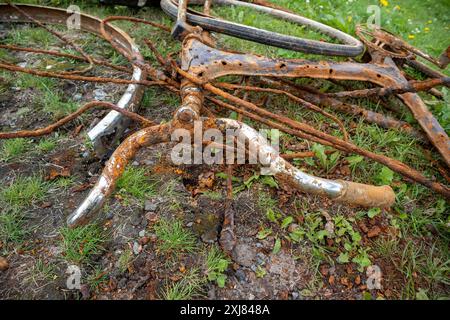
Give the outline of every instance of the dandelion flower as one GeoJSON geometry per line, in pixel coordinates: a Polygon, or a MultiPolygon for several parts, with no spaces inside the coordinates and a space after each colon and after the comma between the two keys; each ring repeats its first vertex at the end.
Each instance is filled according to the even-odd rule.
{"type": "Polygon", "coordinates": [[[380,4],[385,7],[387,7],[389,4],[390,3],[386,0],[380,0],[380,4]]]}
{"type": "Polygon", "coordinates": [[[415,39],[415,35],[410,34],[409,36],[408,34],[408,38],[412,40],[413,39],[415,39]]]}

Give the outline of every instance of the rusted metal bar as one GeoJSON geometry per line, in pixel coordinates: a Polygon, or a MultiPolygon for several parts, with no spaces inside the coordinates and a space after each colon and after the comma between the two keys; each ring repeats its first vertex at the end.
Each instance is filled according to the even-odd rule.
{"type": "Polygon", "coordinates": [[[284,122],[282,118],[276,117],[272,117],[270,113],[264,112],[259,112],[257,107],[246,101],[242,101],[238,98],[234,99],[226,94],[227,99],[242,106],[248,107],[251,112],[238,108],[231,105],[220,100],[209,97],[206,98],[212,101],[216,104],[223,107],[242,114],[250,118],[287,133],[305,139],[333,147],[346,152],[359,154],[363,156],[385,165],[394,171],[405,177],[422,184],[427,187],[443,195],[450,199],[450,189],[446,186],[434,181],[428,179],[423,174],[401,162],[397,160],[362,149],[350,143],[342,143],[343,141],[335,137],[329,138],[327,134],[323,134],[320,138],[300,131],[298,126],[294,123],[284,122]],[[273,121],[267,119],[267,117],[280,120],[285,125],[281,125],[273,121]],[[294,129],[284,126],[287,124],[294,129]],[[262,116],[256,114],[252,112],[256,112],[262,116]]]}
{"type": "Polygon", "coordinates": [[[341,120],[335,116],[310,103],[304,104],[305,100],[302,99],[286,91],[277,89],[265,88],[256,87],[239,85],[227,83],[221,83],[219,82],[214,84],[217,86],[226,89],[240,89],[249,91],[262,92],[269,92],[284,95],[308,109],[319,113],[332,120],[338,125],[343,135],[344,141],[348,141],[348,134],[346,129],[341,120]]]}
{"type": "Polygon", "coordinates": [[[92,59],[89,55],[84,52],[84,50],[77,45],[72,41],[68,39],[58,32],[48,28],[45,24],[34,18],[25,11],[8,1],[6,3],[28,19],[56,37],[66,44],[72,47],[76,51],[82,55],[89,64],[87,67],[80,70],[70,71],[68,72],[62,71],[61,74],[79,74],[84,73],[92,69],[94,64],[92,59]]]}
{"type": "Polygon", "coordinates": [[[395,202],[395,195],[391,187],[387,186],[378,187],[374,186],[359,184],[352,182],[340,180],[334,181],[316,177],[307,174],[296,168],[279,156],[279,155],[256,130],[243,123],[230,119],[218,119],[218,126],[235,130],[236,137],[241,137],[251,145],[249,148],[257,151],[262,163],[267,163],[270,171],[276,178],[284,182],[288,182],[292,186],[302,191],[309,193],[325,196],[337,201],[359,206],[372,207],[380,207],[384,208],[389,207],[395,202]]]}
{"type": "Polygon", "coordinates": [[[119,113],[131,119],[140,123],[144,126],[151,126],[155,125],[153,122],[135,113],[119,107],[113,104],[108,102],[98,101],[92,101],[87,103],[80,108],[76,111],[54,123],[44,128],[35,129],[31,130],[26,130],[11,132],[0,132],[0,139],[22,138],[31,137],[36,137],[45,135],[49,134],[58,128],[62,126],[75,119],[85,112],[93,108],[105,108],[114,110],[119,113]]]}
{"type": "MultiPolygon", "coordinates": [[[[189,61],[189,74],[195,76],[198,84],[204,84],[217,78],[228,75],[238,75],[261,76],[294,78],[299,77],[326,79],[368,81],[386,88],[406,86],[408,83],[390,57],[384,58],[384,64],[358,64],[350,62],[344,62],[336,63],[332,62],[300,60],[278,60],[254,55],[229,53],[212,48],[193,38],[188,40],[186,44],[190,49],[185,51],[184,61],[189,61]]],[[[444,130],[417,94],[413,93],[404,93],[398,95],[409,108],[427,135],[429,139],[440,153],[450,168],[450,140],[444,130]]]]}
{"type": "Polygon", "coordinates": [[[81,205],[68,217],[67,221],[68,227],[75,227],[83,224],[90,220],[95,213],[101,208],[107,198],[113,191],[118,178],[123,172],[126,166],[135,155],[139,149],[143,147],[164,142],[170,141],[171,123],[145,128],[135,133],[129,137],[116,149],[111,157],[106,164],[101,176],[96,184],[92,189],[81,205]]]}
{"type": "MultiPolygon", "coordinates": [[[[67,53],[50,50],[39,49],[23,47],[19,47],[12,45],[8,45],[0,44],[0,48],[15,51],[29,52],[38,54],[42,54],[55,56],[67,58],[80,61],[87,61],[86,58],[71,54],[67,53]]],[[[98,59],[92,58],[93,63],[96,65],[103,66],[122,72],[130,74],[133,72],[129,68],[122,66],[112,64],[107,61],[98,59]]]]}
{"type": "Polygon", "coordinates": [[[410,81],[405,85],[400,87],[378,88],[367,89],[339,92],[326,94],[329,96],[342,98],[347,97],[357,98],[375,96],[381,97],[391,95],[397,95],[407,93],[416,93],[422,91],[427,91],[435,87],[440,86],[450,86],[450,77],[446,77],[442,78],[431,79],[422,81],[410,81]]]}
{"type": "Polygon", "coordinates": [[[314,104],[331,108],[342,113],[355,116],[360,117],[366,122],[376,124],[382,128],[391,129],[397,129],[413,136],[423,142],[428,142],[424,134],[413,127],[408,123],[374,111],[365,109],[353,104],[347,103],[329,96],[313,88],[297,85],[291,82],[283,81],[277,81],[273,79],[263,77],[257,80],[267,85],[278,87],[290,92],[298,94],[303,99],[314,104]]]}

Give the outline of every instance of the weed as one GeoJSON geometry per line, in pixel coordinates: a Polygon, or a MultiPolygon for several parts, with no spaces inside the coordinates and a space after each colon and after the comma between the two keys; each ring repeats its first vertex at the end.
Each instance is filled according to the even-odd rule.
{"type": "Polygon", "coordinates": [[[154,228],[155,232],[158,239],[158,250],[162,252],[168,253],[179,252],[191,252],[195,250],[196,246],[196,238],[190,231],[185,229],[182,225],[181,221],[174,220],[160,219],[154,228]]]}
{"type": "Polygon", "coordinates": [[[87,281],[87,283],[91,289],[92,290],[98,290],[101,285],[107,282],[108,278],[107,272],[103,271],[100,267],[95,267],[92,273],[88,276],[87,281]]]}
{"type": "Polygon", "coordinates": [[[41,139],[36,147],[40,153],[48,153],[56,148],[57,144],[57,142],[55,139],[51,138],[43,138],[45,139],[41,139]]]}
{"type": "Polygon", "coordinates": [[[207,267],[206,273],[209,281],[213,281],[217,282],[218,286],[222,289],[225,285],[226,279],[227,278],[224,272],[228,267],[231,262],[227,256],[216,246],[212,246],[208,252],[206,260],[206,269],[207,267]]]}
{"type": "Polygon", "coordinates": [[[47,283],[52,280],[56,277],[55,269],[54,265],[45,262],[41,259],[39,258],[34,265],[30,272],[29,276],[24,279],[28,282],[32,281],[38,287],[40,282],[45,282],[47,283]]]}
{"type": "Polygon", "coordinates": [[[16,138],[14,139],[4,140],[2,146],[1,154],[0,159],[2,161],[9,161],[17,158],[28,150],[29,146],[29,140],[22,138],[16,138]]]}
{"type": "Polygon", "coordinates": [[[20,210],[11,208],[4,208],[0,214],[0,240],[5,246],[6,250],[9,244],[18,245],[22,243],[29,231],[25,227],[25,219],[23,215],[20,210]]]}
{"type": "Polygon", "coordinates": [[[133,254],[131,250],[129,249],[125,249],[121,254],[118,260],[119,266],[119,270],[121,273],[125,273],[128,269],[133,260],[133,254]]]}
{"type": "Polygon", "coordinates": [[[198,269],[192,269],[179,281],[173,284],[166,285],[160,297],[165,300],[188,300],[198,295],[204,282],[201,277],[198,269]]]}
{"type": "Polygon", "coordinates": [[[105,236],[100,226],[93,224],[89,224],[84,226],[73,228],[65,227],[61,229],[63,254],[66,260],[76,263],[90,263],[90,259],[95,255],[101,253],[104,249],[102,245],[105,241],[105,236]]]}
{"type": "Polygon", "coordinates": [[[121,177],[117,180],[117,189],[119,193],[124,194],[129,194],[137,198],[142,200],[148,197],[156,194],[156,182],[150,182],[147,176],[146,177],[147,172],[145,168],[137,168],[132,166],[128,166],[125,170],[121,177]]]}
{"type": "Polygon", "coordinates": [[[30,205],[34,202],[43,200],[50,186],[50,184],[46,182],[39,176],[33,176],[25,177],[19,176],[8,186],[4,188],[0,189],[0,202],[4,202],[3,203],[14,208],[21,208],[30,205]]]}

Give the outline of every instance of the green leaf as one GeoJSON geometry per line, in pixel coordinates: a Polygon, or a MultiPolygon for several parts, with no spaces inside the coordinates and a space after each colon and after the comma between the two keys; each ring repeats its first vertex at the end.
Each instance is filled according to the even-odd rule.
{"type": "Polygon", "coordinates": [[[225,286],[226,281],[227,277],[225,274],[221,274],[217,276],[217,280],[216,280],[219,287],[220,288],[224,288],[225,286]]]}
{"type": "Polygon", "coordinates": [[[326,237],[324,236],[328,236],[328,231],[326,230],[321,230],[317,232],[316,237],[317,239],[321,241],[322,240],[326,237]]]}
{"type": "Polygon", "coordinates": [[[290,239],[295,242],[300,242],[304,237],[305,233],[306,232],[299,228],[289,234],[290,239]]]}
{"type": "Polygon", "coordinates": [[[275,254],[279,253],[279,252],[281,248],[281,240],[278,238],[277,237],[273,248],[273,249],[272,253],[275,254]]]}
{"type": "Polygon", "coordinates": [[[312,149],[319,160],[320,163],[323,168],[326,168],[327,166],[327,156],[325,152],[325,148],[323,145],[315,143],[312,148],[312,149]]]}
{"type": "Polygon", "coordinates": [[[238,115],[236,111],[235,113],[234,111],[230,113],[229,118],[235,120],[239,119],[238,118],[238,115]]]}
{"type": "Polygon", "coordinates": [[[373,300],[372,295],[371,296],[370,292],[365,291],[363,295],[363,299],[366,300],[373,300]]]}
{"type": "Polygon", "coordinates": [[[228,267],[229,261],[225,259],[220,259],[217,265],[217,268],[218,272],[224,272],[228,267]]]}
{"type": "Polygon", "coordinates": [[[273,188],[278,188],[278,184],[272,176],[264,176],[261,178],[261,182],[266,185],[273,188]]]}
{"type": "MultiPolygon", "coordinates": [[[[224,180],[228,179],[228,175],[226,173],[222,172],[219,172],[215,174],[217,178],[223,179],[224,180]]],[[[234,177],[231,178],[233,182],[240,182],[240,179],[236,177],[232,176],[234,177]]]]}
{"type": "Polygon", "coordinates": [[[394,172],[390,169],[387,167],[383,167],[375,178],[377,182],[381,184],[382,185],[389,185],[392,181],[394,176],[394,172]]]}
{"type": "Polygon", "coordinates": [[[369,210],[367,214],[370,219],[371,217],[371,219],[378,215],[381,211],[381,209],[379,208],[373,208],[369,210]]]}
{"type": "Polygon", "coordinates": [[[444,199],[438,199],[435,206],[436,212],[437,214],[441,214],[445,212],[447,207],[446,202],[444,199]]]}
{"type": "Polygon", "coordinates": [[[358,164],[364,160],[364,157],[359,155],[353,155],[355,156],[350,156],[345,158],[348,162],[351,168],[355,168],[357,164],[358,164]]]}
{"type": "Polygon", "coordinates": [[[352,245],[350,243],[346,242],[344,245],[344,249],[347,251],[351,251],[352,249],[352,245]]]}
{"type": "Polygon", "coordinates": [[[362,239],[360,233],[356,232],[352,232],[351,234],[352,240],[354,243],[359,243],[361,240],[362,239]]]}
{"type": "Polygon", "coordinates": [[[363,272],[364,268],[365,268],[371,265],[371,261],[369,257],[366,252],[361,250],[360,254],[356,256],[351,261],[359,265],[358,270],[359,272],[363,272]]]}
{"type": "Polygon", "coordinates": [[[416,294],[416,300],[429,300],[429,298],[427,294],[427,291],[421,288],[419,288],[419,290],[416,294]]]}
{"type": "Polygon", "coordinates": [[[289,226],[293,221],[293,217],[289,216],[284,219],[283,220],[281,224],[281,228],[283,228],[283,229],[289,226]]]}
{"type": "Polygon", "coordinates": [[[262,229],[264,230],[260,230],[257,235],[257,239],[262,240],[264,239],[272,233],[272,230],[270,229],[262,229]]]}
{"type": "Polygon", "coordinates": [[[277,222],[276,215],[273,209],[269,208],[268,208],[266,212],[266,215],[269,221],[273,222],[277,222]]]}
{"type": "Polygon", "coordinates": [[[345,253],[342,253],[338,256],[337,261],[337,262],[341,264],[348,263],[349,261],[349,255],[346,251],[345,253]]]}

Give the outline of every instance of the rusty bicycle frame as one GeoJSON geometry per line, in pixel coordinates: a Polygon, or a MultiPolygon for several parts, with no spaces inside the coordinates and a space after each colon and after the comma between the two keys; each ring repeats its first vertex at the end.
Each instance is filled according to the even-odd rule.
{"type": "MultiPolygon", "coordinates": [[[[171,5],[178,5],[177,20],[172,34],[182,41],[179,65],[170,58],[162,58],[151,43],[146,42],[166,71],[157,70],[136,57],[136,53],[125,50],[111,30],[109,23],[115,20],[129,20],[141,23],[140,19],[121,17],[109,17],[101,21],[98,32],[118,51],[126,57],[135,68],[140,68],[151,81],[142,79],[133,83],[145,85],[159,85],[180,94],[182,101],[171,122],[153,126],[137,116],[133,118],[147,126],[124,140],[109,159],[98,181],[81,205],[67,219],[68,225],[74,227],[89,221],[113,191],[118,178],[140,148],[154,144],[170,142],[172,133],[181,127],[194,135],[194,123],[202,122],[202,130],[215,129],[222,131],[234,130],[236,138],[241,138],[248,142],[248,149],[257,150],[277,179],[304,192],[321,195],[348,204],[369,207],[389,207],[395,202],[395,194],[390,186],[374,186],[339,180],[329,180],[312,176],[299,170],[278,154],[257,131],[240,121],[215,117],[206,106],[206,101],[297,137],[330,146],[339,151],[358,154],[387,166],[404,177],[420,183],[450,199],[450,189],[441,183],[429,180],[424,175],[401,162],[363,149],[349,142],[344,129],[344,139],[337,138],[305,124],[271,112],[228,92],[235,90],[262,91],[286,95],[304,107],[326,114],[312,103],[293,95],[303,89],[284,79],[307,78],[334,80],[350,80],[370,82],[381,88],[370,89],[334,94],[317,94],[309,92],[320,105],[336,101],[338,96],[382,96],[396,94],[412,112],[429,140],[441,155],[445,163],[450,167],[450,143],[449,138],[418,95],[418,91],[430,90],[437,85],[449,85],[449,78],[444,76],[421,82],[408,81],[397,65],[393,57],[374,47],[368,46],[371,59],[368,63],[273,59],[257,55],[229,52],[215,48],[214,40],[208,31],[189,24],[188,0],[181,0],[177,3],[171,0],[171,5]],[[248,77],[257,77],[270,87],[265,88],[255,87],[249,85],[217,82],[218,78],[228,75],[238,75],[248,77]],[[227,100],[216,99],[217,95],[227,100]]],[[[379,115],[377,122],[403,126],[413,132],[406,124],[379,115]]],[[[229,211],[225,216],[223,233],[232,231],[233,217],[229,211]]],[[[28,132],[17,132],[13,134],[0,133],[0,138],[8,138],[16,136],[33,136],[28,132]]],[[[12,71],[23,71],[18,67],[0,63],[0,67],[12,71]]],[[[208,15],[211,1],[206,0],[204,14],[208,15]]],[[[61,77],[54,74],[34,72],[35,75],[61,77]]],[[[71,120],[70,116],[60,121],[55,128],[71,120]]],[[[279,15],[283,14],[282,10],[269,8],[279,15]]],[[[348,110],[350,105],[340,104],[342,108],[348,110]]],[[[133,116],[124,112],[124,116],[133,116]]]]}

